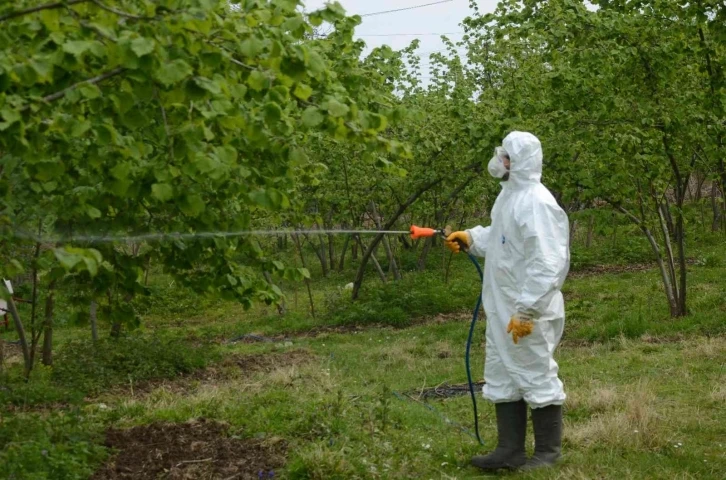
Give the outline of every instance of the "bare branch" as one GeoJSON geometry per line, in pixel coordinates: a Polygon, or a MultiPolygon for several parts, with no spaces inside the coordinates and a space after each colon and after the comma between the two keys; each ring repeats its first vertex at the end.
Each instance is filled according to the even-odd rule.
{"type": "Polygon", "coordinates": [[[63,8],[65,7],[87,2],[90,0],[69,0],[64,2],[55,2],[28,8],[23,10],[14,11],[4,15],[0,16],[0,22],[44,10],[63,8]]]}

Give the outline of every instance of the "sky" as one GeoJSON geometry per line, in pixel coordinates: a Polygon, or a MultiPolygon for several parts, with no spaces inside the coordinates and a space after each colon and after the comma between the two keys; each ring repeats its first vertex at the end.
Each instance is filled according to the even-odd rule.
{"type": "MultiPolygon", "coordinates": [[[[404,11],[362,17],[362,24],[356,28],[356,37],[364,40],[370,49],[386,44],[397,50],[404,48],[417,38],[421,41],[419,49],[424,65],[429,52],[444,50],[445,46],[438,35],[400,35],[405,34],[458,33],[462,32],[461,21],[470,14],[469,0],[452,0],[448,2],[404,11]]],[[[442,0],[338,0],[350,15],[355,14],[361,15],[433,3],[442,0]]],[[[481,13],[493,12],[499,0],[478,0],[477,3],[481,13]]],[[[312,11],[323,6],[327,0],[303,0],[307,11],[312,11]]],[[[447,36],[455,42],[461,39],[461,33],[447,36]]]]}

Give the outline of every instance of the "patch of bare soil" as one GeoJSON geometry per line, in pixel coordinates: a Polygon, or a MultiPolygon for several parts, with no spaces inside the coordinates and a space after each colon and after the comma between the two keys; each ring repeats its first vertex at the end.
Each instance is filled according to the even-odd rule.
{"type": "Polygon", "coordinates": [[[657,268],[656,263],[637,263],[622,265],[615,264],[605,265],[597,265],[591,266],[575,271],[571,271],[568,276],[571,278],[579,278],[597,275],[631,273],[639,273],[657,268]]]}
{"type": "Polygon", "coordinates": [[[308,330],[271,336],[265,336],[257,334],[247,334],[223,341],[226,343],[266,343],[283,342],[298,338],[314,338],[321,335],[334,334],[346,334],[362,332],[370,330],[398,330],[415,326],[434,323],[441,324],[456,321],[470,320],[471,314],[470,310],[460,312],[444,313],[430,316],[412,319],[410,323],[403,327],[395,327],[390,325],[378,323],[373,323],[362,325],[322,326],[314,327],[308,330]]]}
{"type": "Polygon", "coordinates": [[[268,372],[280,368],[293,366],[309,362],[315,355],[305,350],[297,349],[277,352],[258,354],[237,354],[227,356],[220,365],[223,367],[235,367],[244,373],[268,372]]]}
{"type": "Polygon", "coordinates": [[[93,475],[92,480],[142,480],[154,479],[177,480],[223,480],[257,480],[263,478],[274,478],[278,470],[284,465],[286,445],[282,439],[272,439],[265,441],[232,438],[228,434],[228,426],[222,423],[202,419],[180,424],[155,423],[126,429],[109,429],[106,433],[105,445],[119,452],[114,456],[93,475]]]}
{"type": "MultiPolygon", "coordinates": [[[[634,263],[625,265],[619,264],[597,265],[586,267],[576,271],[570,271],[568,277],[573,278],[578,278],[597,275],[610,274],[637,273],[657,269],[657,263],[634,263]]],[[[695,264],[696,260],[695,258],[688,258],[685,262],[689,265],[695,264]]]]}
{"type": "MultiPolygon", "coordinates": [[[[216,383],[234,378],[244,378],[259,372],[270,372],[280,368],[286,368],[307,363],[314,359],[315,355],[305,350],[298,349],[255,354],[234,354],[226,356],[222,361],[184,376],[169,380],[152,380],[141,383],[133,387],[133,395],[145,395],[158,388],[163,387],[170,391],[181,392],[192,390],[195,384],[204,383],[216,383]]],[[[127,387],[122,387],[125,391],[127,387]]]]}

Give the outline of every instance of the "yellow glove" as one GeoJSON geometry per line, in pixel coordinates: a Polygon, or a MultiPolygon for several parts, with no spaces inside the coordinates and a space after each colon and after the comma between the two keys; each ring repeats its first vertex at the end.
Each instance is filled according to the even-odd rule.
{"type": "Polygon", "coordinates": [[[507,333],[511,333],[514,344],[518,344],[519,339],[531,334],[533,330],[534,324],[531,316],[521,313],[517,313],[511,317],[511,318],[507,328],[507,333]]]}
{"type": "Polygon", "coordinates": [[[458,231],[450,234],[446,239],[445,243],[446,247],[450,249],[454,253],[459,253],[461,249],[461,246],[459,242],[463,243],[467,248],[471,246],[472,240],[469,233],[465,231],[458,231]]]}

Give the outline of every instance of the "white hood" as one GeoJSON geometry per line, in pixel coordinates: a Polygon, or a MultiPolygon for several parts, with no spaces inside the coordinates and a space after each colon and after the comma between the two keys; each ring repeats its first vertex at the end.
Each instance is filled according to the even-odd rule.
{"type": "Polygon", "coordinates": [[[508,183],[515,187],[522,185],[541,182],[542,172],[542,159],[543,157],[541,144],[537,137],[530,133],[515,131],[506,136],[503,142],[503,146],[509,155],[511,163],[510,170],[510,175],[508,183]]]}

